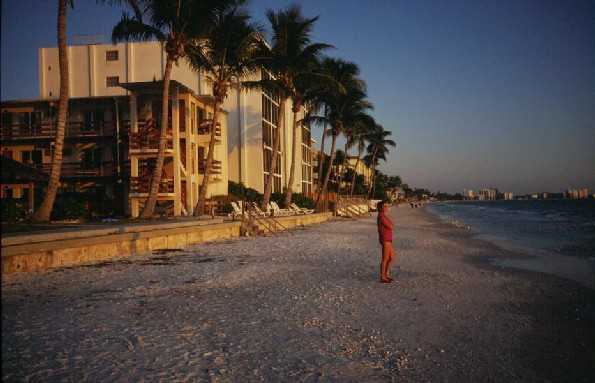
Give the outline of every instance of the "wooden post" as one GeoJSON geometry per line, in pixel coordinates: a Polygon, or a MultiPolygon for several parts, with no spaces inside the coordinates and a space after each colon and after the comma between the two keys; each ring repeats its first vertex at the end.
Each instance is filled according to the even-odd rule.
{"type": "Polygon", "coordinates": [[[180,216],[182,211],[181,188],[181,175],[180,166],[181,164],[179,120],[179,99],[178,101],[179,93],[178,86],[174,84],[171,94],[172,110],[171,114],[173,143],[173,166],[174,188],[174,216],[180,216]]]}
{"type": "Polygon", "coordinates": [[[34,203],[34,184],[33,182],[29,184],[29,185],[28,206],[29,210],[33,211],[35,210],[34,203]]]}
{"type": "Polygon", "coordinates": [[[185,149],[184,147],[186,162],[185,166],[186,174],[186,200],[185,202],[188,215],[193,215],[195,205],[192,192],[195,179],[192,152],[191,150],[194,139],[194,134],[196,130],[196,107],[192,97],[188,96],[184,104],[186,109],[185,118],[185,149]]]}
{"type": "MultiPolygon", "coordinates": [[[[137,98],[135,94],[131,93],[129,98],[130,118],[130,128],[131,132],[136,133],[138,132],[137,98]]],[[[138,157],[129,153],[130,163],[130,177],[138,177],[138,157]]],[[[139,215],[139,202],[138,198],[129,197],[130,203],[130,210],[132,218],[137,218],[139,215]]],[[[130,145],[129,150],[130,152],[130,145]]]]}

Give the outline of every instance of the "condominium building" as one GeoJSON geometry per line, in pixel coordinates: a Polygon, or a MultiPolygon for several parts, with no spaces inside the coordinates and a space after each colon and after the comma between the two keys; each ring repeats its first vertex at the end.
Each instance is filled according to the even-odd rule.
{"type": "Polygon", "coordinates": [[[504,192],[504,199],[507,200],[513,200],[514,196],[512,192],[504,192]]]}
{"type": "Polygon", "coordinates": [[[498,190],[494,188],[484,188],[479,191],[479,200],[496,200],[498,194],[498,190]]]}
{"type": "Polygon", "coordinates": [[[358,157],[354,156],[348,156],[347,159],[348,165],[350,169],[354,170],[357,175],[362,175],[365,185],[369,185],[371,181],[373,175],[373,171],[361,158],[358,162],[358,157]]]}
{"type": "MultiPolygon", "coordinates": [[[[110,196],[126,215],[137,216],[146,199],[157,153],[162,95],[162,75],[165,65],[165,53],[160,42],[81,45],[68,47],[70,96],[61,181],[63,190],[82,192],[93,191],[110,196]]],[[[274,134],[281,133],[282,142],[277,170],[275,174],[274,191],[281,191],[286,186],[291,160],[291,104],[286,102],[284,123],[280,123],[279,96],[266,91],[240,91],[233,89],[218,113],[217,126],[213,126],[212,97],[209,93],[208,80],[204,74],[193,70],[183,59],[173,67],[170,88],[168,135],[165,163],[158,198],[161,205],[174,215],[192,214],[202,180],[211,128],[216,130],[216,143],[209,187],[207,196],[227,195],[228,179],[242,183],[263,192],[264,178],[270,174],[268,166],[274,134]]],[[[59,91],[58,48],[40,48],[39,53],[39,99],[2,102],[2,154],[15,160],[31,164],[49,173],[56,127],[57,102],[59,91]]],[[[311,141],[308,128],[303,127],[297,132],[301,150],[296,150],[296,176],[292,187],[295,192],[311,193],[311,141]]],[[[4,185],[3,189],[10,188],[13,198],[23,198],[23,187],[16,185],[4,185]]]]}

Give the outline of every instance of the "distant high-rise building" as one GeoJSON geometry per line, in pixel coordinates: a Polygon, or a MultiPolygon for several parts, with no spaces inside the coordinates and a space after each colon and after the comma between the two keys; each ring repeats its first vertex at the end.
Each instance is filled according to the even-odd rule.
{"type": "Polygon", "coordinates": [[[545,193],[542,193],[542,198],[544,199],[548,199],[549,196],[547,192],[543,192],[545,193]]]}
{"type": "Polygon", "coordinates": [[[578,190],[574,189],[568,189],[566,192],[566,198],[571,199],[577,199],[579,198],[579,194],[578,190]]]}
{"type": "Polygon", "coordinates": [[[484,188],[479,191],[479,199],[482,200],[496,200],[497,195],[499,191],[495,188],[484,188]]]}
{"type": "Polygon", "coordinates": [[[504,195],[504,199],[507,200],[513,200],[513,196],[514,197],[512,192],[505,192],[504,195]]]}
{"type": "Polygon", "coordinates": [[[473,190],[469,189],[464,189],[463,194],[464,198],[467,199],[471,199],[471,200],[475,199],[475,194],[473,190]]]}
{"type": "Polygon", "coordinates": [[[581,199],[587,199],[589,195],[589,192],[587,188],[583,188],[579,190],[578,191],[578,198],[581,199]]]}

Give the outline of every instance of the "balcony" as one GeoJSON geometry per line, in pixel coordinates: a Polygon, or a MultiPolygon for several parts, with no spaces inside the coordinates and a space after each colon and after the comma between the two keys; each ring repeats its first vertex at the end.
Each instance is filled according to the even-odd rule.
{"type": "MultiPolygon", "coordinates": [[[[148,194],[150,189],[150,182],[151,182],[149,177],[130,177],[130,193],[137,194],[148,194]]],[[[162,177],[159,188],[159,194],[164,193],[169,194],[174,193],[174,179],[163,179],[162,177]]]]}
{"type": "MultiPolygon", "coordinates": [[[[47,139],[54,140],[56,133],[56,122],[43,122],[30,124],[26,123],[19,123],[7,125],[2,124],[1,137],[2,141],[15,140],[34,140],[47,139]]],[[[111,121],[101,122],[96,122],[91,124],[87,124],[83,122],[74,121],[68,122],[65,128],[65,138],[99,137],[115,136],[116,130],[115,123],[111,121]]]]}
{"type": "MultiPolygon", "coordinates": [[[[95,164],[88,164],[81,162],[63,162],[61,170],[61,178],[96,177],[110,177],[116,175],[116,164],[112,161],[105,161],[95,164]]],[[[30,164],[43,171],[49,175],[51,170],[51,163],[46,163],[42,164],[30,164]]]]}
{"type": "MultiPolygon", "coordinates": [[[[138,121],[138,132],[129,131],[129,147],[131,151],[142,151],[151,150],[158,151],[161,132],[154,123],[145,121],[138,121]]],[[[173,150],[172,131],[170,127],[167,132],[167,140],[166,149],[173,150]]]]}
{"type": "MultiPolygon", "coordinates": [[[[222,171],[222,165],[221,161],[217,160],[213,160],[211,168],[209,174],[212,175],[220,175],[222,171]]],[[[206,160],[203,160],[199,162],[199,174],[204,174],[205,172],[206,164],[206,160]]]]}
{"type": "MultiPolygon", "coordinates": [[[[208,119],[210,120],[205,120],[201,122],[198,126],[197,133],[200,135],[210,135],[213,123],[213,119],[208,119]]],[[[215,130],[215,137],[217,141],[220,141],[222,132],[220,123],[217,123],[215,130]]]]}

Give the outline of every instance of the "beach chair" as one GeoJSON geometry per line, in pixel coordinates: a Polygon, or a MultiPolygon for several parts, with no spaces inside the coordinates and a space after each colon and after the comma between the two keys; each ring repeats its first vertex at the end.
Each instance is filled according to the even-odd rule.
{"type": "Polygon", "coordinates": [[[268,215],[267,212],[262,211],[256,202],[252,202],[251,204],[252,204],[253,211],[258,215],[262,217],[266,217],[268,215]]]}
{"type": "Polygon", "coordinates": [[[314,209],[311,209],[301,208],[294,203],[290,203],[290,208],[300,214],[312,214],[314,211],[314,209]]]}
{"type": "Polygon", "coordinates": [[[281,209],[276,202],[272,201],[268,203],[271,207],[274,215],[277,216],[285,216],[292,215],[295,213],[294,212],[288,209],[281,209]]]}
{"type": "Polygon", "coordinates": [[[243,217],[244,215],[244,214],[238,203],[232,201],[231,204],[233,211],[228,216],[234,219],[238,217],[243,217]]]}

